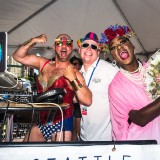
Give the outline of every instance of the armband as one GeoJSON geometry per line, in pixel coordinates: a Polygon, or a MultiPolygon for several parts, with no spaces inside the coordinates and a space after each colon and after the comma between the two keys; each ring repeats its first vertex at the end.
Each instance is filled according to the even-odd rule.
{"type": "Polygon", "coordinates": [[[74,90],[77,91],[81,88],[83,87],[83,85],[78,79],[77,77],[76,79],[70,82],[74,90]]]}

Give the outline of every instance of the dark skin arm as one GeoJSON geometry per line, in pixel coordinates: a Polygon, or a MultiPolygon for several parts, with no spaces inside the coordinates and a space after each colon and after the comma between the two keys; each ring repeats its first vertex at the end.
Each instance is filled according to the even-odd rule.
{"type": "Polygon", "coordinates": [[[129,120],[134,123],[142,127],[143,127],[153,120],[160,115],[160,97],[158,98],[153,102],[151,103],[139,110],[131,110],[129,113],[129,120]]]}

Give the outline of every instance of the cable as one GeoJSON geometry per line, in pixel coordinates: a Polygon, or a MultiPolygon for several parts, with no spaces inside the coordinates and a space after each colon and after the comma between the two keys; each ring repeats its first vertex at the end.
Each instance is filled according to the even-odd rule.
{"type": "MultiPolygon", "coordinates": [[[[9,72],[5,71],[7,72],[4,72],[4,76],[5,76],[9,79],[8,80],[11,81],[11,77],[13,78],[16,78],[16,83],[14,86],[10,87],[0,86],[0,88],[5,89],[12,89],[17,87],[18,85],[18,77],[14,75],[9,72]],[[9,75],[10,77],[8,77],[6,76],[5,73],[9,75]]],[[[7,82],[7,79],[5,79],[6,80],[7,82]]],[[[3,78],[3,77],[2,76],[2,78],[3,78]]],[[[13,81],[12,82],[13,84],[13,81]]],[[[22,84],[22,86],[23,86],[23,85],[22,84]]],[[[14,80],[15,80],[15,79],[14,79],[14,80]]],[[[10,82],[9,82],[9,83],[10,83],[10,82]]]]}
{"type": "MultiPolygon", "coordinates": [[[[56,106],[58,106],[61,112],[62,121],[60,133],[59,141],[61,141],[61,139],[63,132],[63,124],[64,126],[63,122],[64,118],[62,108],[61,109],[60,105],[56,104],[56,106]]],[[[54,104],[55,104],[55,103],[54,102],[54,104]]]]}
{"type": "Polygon", "coordinates": [[[31,106],[32,108],[32,116],[31,120],[30,127],[28,134],[28,140],[26,141],[29,141],[29,139],[31,131],[33,124],[35,111],[33,103],[32,103],[18,102],[9,100],[7,101],[12,102],[20,104],[23,103],[21,104],[26,104],[31,106]]]}
{"type": "Polygon", "coordinates": [[[4,99],[3,100],[7,102],[6,110],[5,111],[3,119],[1,128],[0,133],[0,140],[1,142],[3,129],[5,122],[7,113],[10,103],[8,100],[4,99]]]}
{"type": "MultiPolygon", "coordinates": [[[[21,84],[21,88],[18,89],[18,91],[23,89],[23,81],[20,79],[22,86],[21,84]]],[[[17,85],[18,83],[18,76],[17,78],[17,85]]]]}
{"type": "MultiPolygon", "coordinates": [[[[32,117],[30,126],[31,126],[29,131],[28,140],[29,141],[30,134],[31,132],[31,128],[33,124],[34,115],[35,113],[35,109],[34,105],[39,105],[43,104],[44,106],[44,103],[31,103],[17,102],[9,100],[4,100],[7,101],[7,105],[3,120],[2,127],[3,128],[5,122],[6,116],[9,106],[10,102],[19,103],[21,103],[29,105],[32,107],[32,117]]],[[[58,107],[60,109],[62,120],[60,134],[59,141],[61,141],[62,133],[63,135],[63,131],[64,121],[63,123],[64,118],[63,111],[60,105],[55,103],[47,103],[47,105],[54,105],[58,107]]],[[[0,136],[0,141],[1,139],[2,133],[0,136]]]]}
{"type": "Polygon", "coordinates": [[[29,139],[31,131],[33,125],[34,117],[35,112],[34,107],[32,104],[26,103],[30,105],[31,105],[32,109],[32,116],[30,126],[30,130],[29,128],[27,143],[29,140],[29,139]]]}
{"type": "MultiPolygon", "coordinates": [[[[64,118],[62,109],[60,105],[55,103],[46,103],[49,105],[53,105],[57,106],[60,110],[62,119],[61,118],[62,121],[60,133],[59,141],[61,141],[61,138],[63,133],[63,129],[64,123],[63,122],[64,118]]],[[[35,104],[39,105],[37,104],[43,104],[44,106],[44,103],[32,103],[33,105],[35,104]]]]}
{"type": "Polygon", "coordinates": [[[114,139],[113,141],[113,145],[112,152],[115,152],[116,151],[116,147],[114,139]]]}

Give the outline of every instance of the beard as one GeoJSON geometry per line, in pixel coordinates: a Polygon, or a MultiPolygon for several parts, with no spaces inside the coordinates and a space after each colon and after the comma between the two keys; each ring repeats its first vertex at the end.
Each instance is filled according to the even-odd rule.
{"type": "Polygon", "coordinates": [[[69,55],[65,58],[60,57],[60,55],[56,52],[55,51],[56,56],[58,60],[58,61],[62,62],[66,62],[70,60],[70,55],[72,54],[69,55]]]}

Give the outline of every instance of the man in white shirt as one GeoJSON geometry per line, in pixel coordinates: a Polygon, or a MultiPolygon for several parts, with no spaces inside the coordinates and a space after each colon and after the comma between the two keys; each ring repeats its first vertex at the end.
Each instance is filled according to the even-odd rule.
{"type": "Polygon", "coordinates": [[[83,65],[81,69],[81,73],[82,73],[89,88],[92,92],[92,104],[88,107],[81,105],[81,111],[82,115],[81,122],[81,128],[80,137],[82,141],[108,141],[112,140],[111,133],[111,128],[110,113],[109,108],[108,91],[108,87],[113,78],[117,72],[118,68],[112,66],[110,63],[103,60],[99,58],[100,51],[99,42],[98,38],[96,34],[92,32],[88,32],[90,33],[86,34],[85,38],[81,39],[82,42],[79,48],[79,52],[83,62],[83,65]]]}

